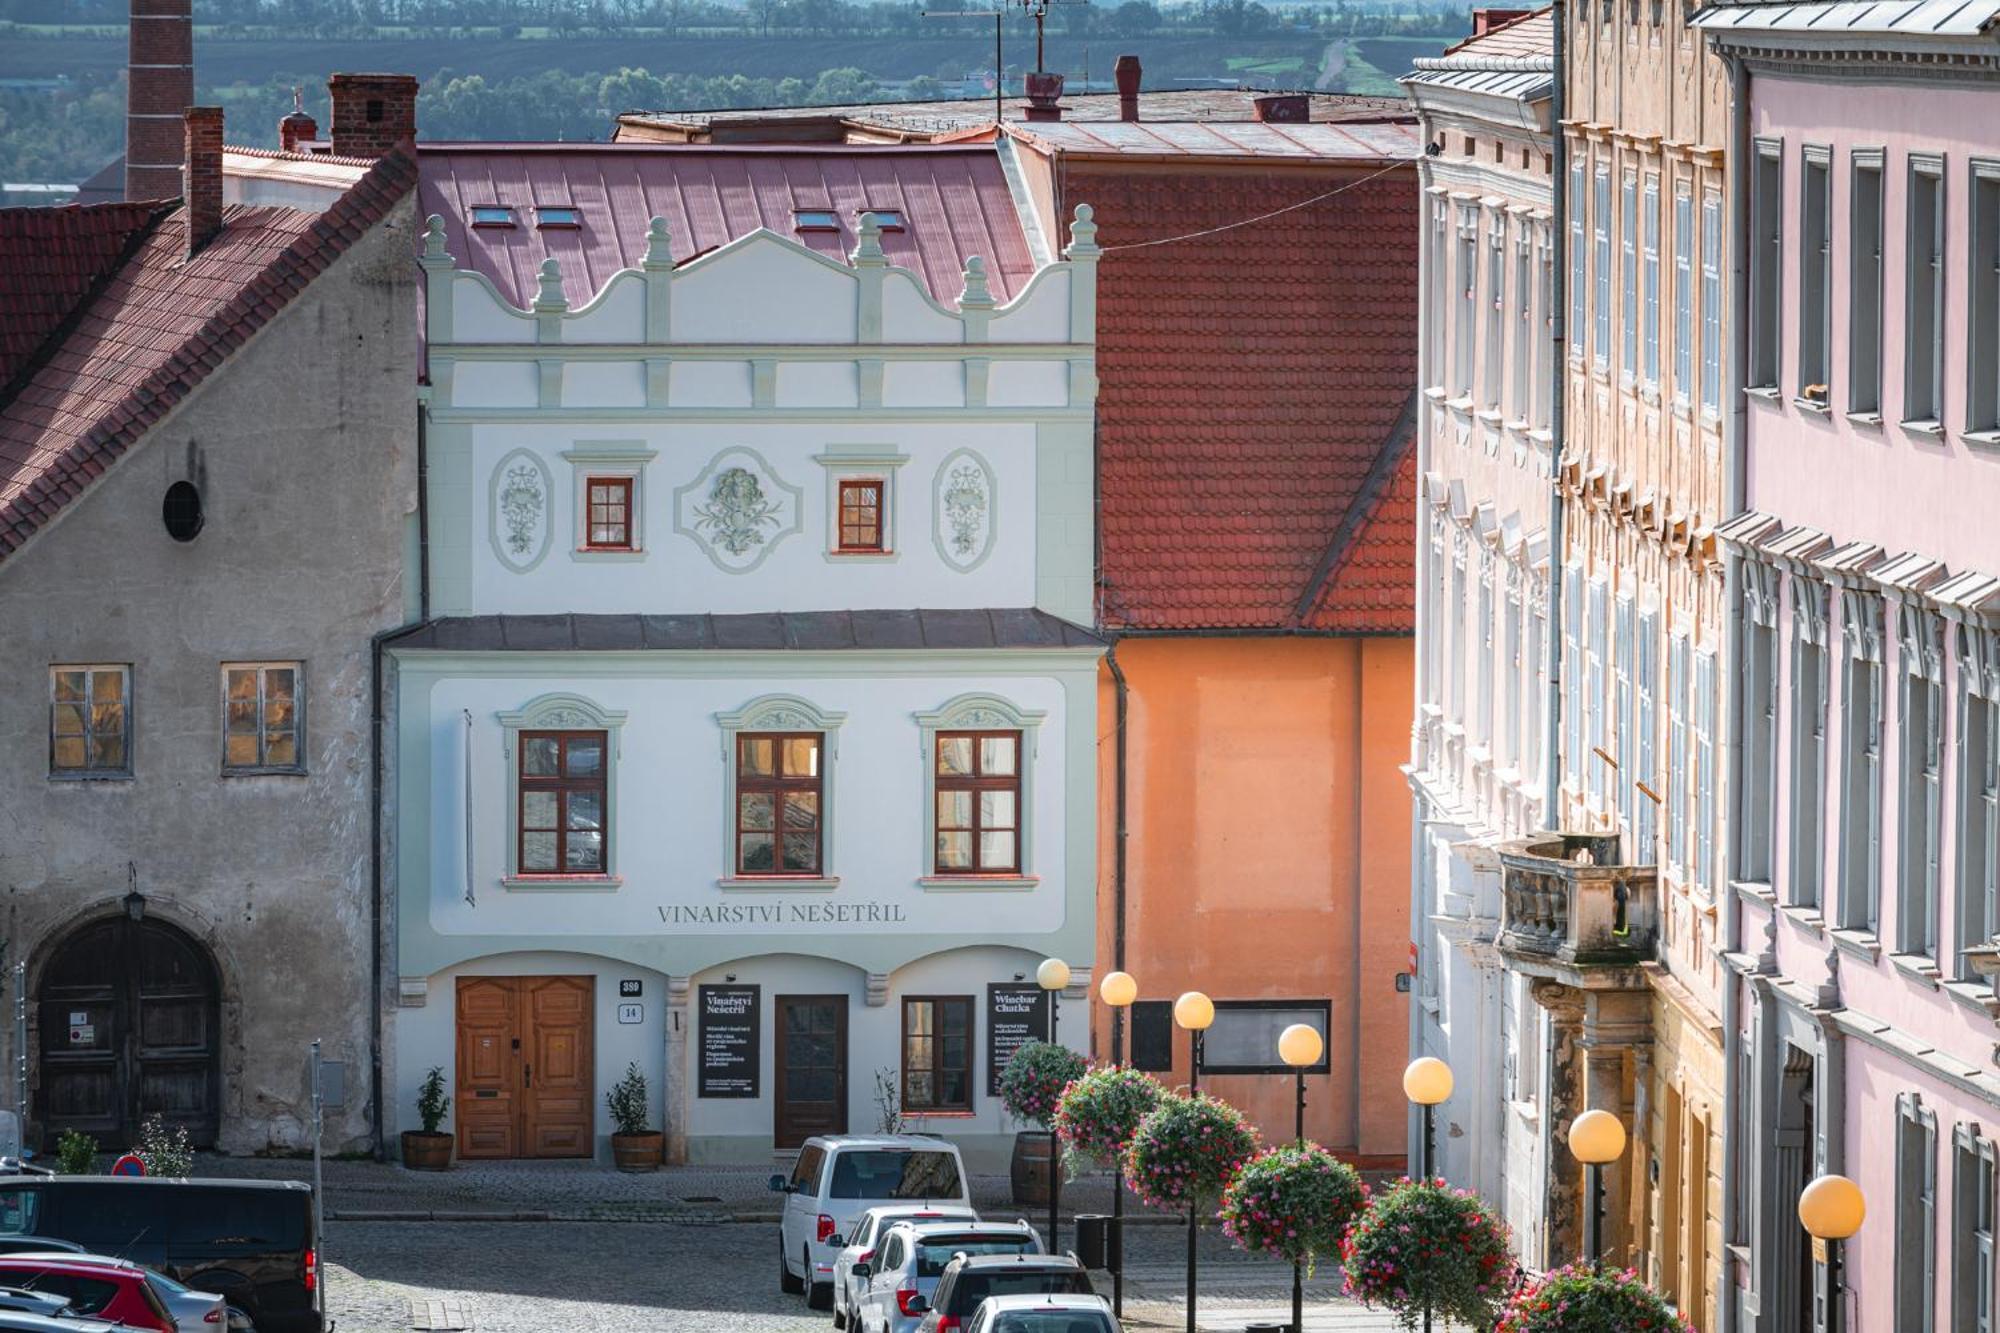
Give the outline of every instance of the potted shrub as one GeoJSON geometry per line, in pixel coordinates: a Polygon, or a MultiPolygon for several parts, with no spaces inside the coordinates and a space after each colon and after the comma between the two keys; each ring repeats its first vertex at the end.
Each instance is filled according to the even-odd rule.
{"type": "Polygon", "coordinates": [[[400,1135],[404,1166],[414,1170],[444,1170],[450,1167],[455,1136],[440,1130],[452,1101],[444,1090],[444,1075],[441,1067],[435,1065],[424,1078],[417,1100],[417,1109],[423,1128],[419,1130],[406,1130],[400,1135]]]}
{"type": "Polygon", "coordinates": [[[1342,1241],[1345,1292],[1368,1305],[1390,1309],[1407,1328],[1416,1328],[1426,1310],[1441,1321],[1454,1322],[1482,1332],[1493,1329],[1515,1268],[1506,1228],[1476,1195],[1433,1180],[1405,1180],[1373,1198],[1342,1241]]]}
{"type": "Polygon", "coordinates": [[[1023,1044],[1010,1059],[1001,1077],[1001,1100],[1012,1117],[1042,1126],[1042,1130],[1017,1133],[1010,1173],[1015,1203],[1027,1204],[1047,1203],[1054,1169],[1054,1137],[1051,1128],[1062,1093],[1068,1084],[1085,1073],[1087,1067],[1083,1057],[1063,1045],[1036,1041],[1023,1044]]]}
{"type": "Polygon", "coordinates": [[[1138,1126],[1125,1153],[1126,1176],[1136,1194],[1151,1207],[1162,1211],[1189,1212],[1216,1196],[1257,1150],[1257,1134],[1238,1109],[1204,1094],[1189,1096],[1168,1092],[1138,1126]]]}
{"type": "Polygon", "coordinates": [[[1059,1098],[1053,1127],[1064,1149],[1065,1167],[1071,1177],[1083,1166],[1107,1167],[1120,1161],[1139,1124],[1157,1106],[1166,1089],[1151,1075],[1121,1065],[1091,1069],[1068,1084],[1059,1098]]]}
{"type": "Polygon", "coordinates": [[[1338,1253],[1341,1239],[1366,1203],[1367,1189],[1354,1169],[1317,1144],[1287,1145],[1258,1155],[1243,1166],[1225,1190],[1220,1211],[1224,1233],[1246,1250],[1264,1252],[1311,1271],[1321,1256],[1338,1253]]]}
{"type": "Polygon", "coordinates": [[[629,1063],[627,1072],[606,1095],[606,1105],[615,1127],[612,1136],[613,1158],[618,1170],[630,1172],[657,1170],[662,1158],[663,1132],[648,1129],[648,1100],[646,1080],[635,1063],[629,1063]]]}
{"type": "Polygon", "coordinates": [[[1611,1271],[1580,1262],[1553,1271],[1515,1292],[1499,1322],[1498,1333],[1678,1333],[1693,1329],[1690,1321],[1644,1285],[1633,1271],[1611,1271]]]}

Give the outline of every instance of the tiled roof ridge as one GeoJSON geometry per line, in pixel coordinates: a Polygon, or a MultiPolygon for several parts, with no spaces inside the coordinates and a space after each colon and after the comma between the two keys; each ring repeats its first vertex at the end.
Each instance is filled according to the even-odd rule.
{"type": "MultiPolygon", "coordinates": [[[[11,402],[54,355],[104,289],[132,259],[162,221],[178,207],[178,200],[114,201],[75,206],[101,213],[128,212],[132,215],[127,235],[116,256],[97,273],[6,383],[0,385],[0,404],[11,402]]],[[[0,222],[16,210],[0,210],[0,222]]]]}
{"type": "Polygon", "coordinates": [[[242,145],[230,144],[225,146],[225,151],[230,154],[304,163],[320,163],[363,168],[373,168],[380,159],[321,153],[307,153],[242,145]]]}
{"type": "MultiPolygon", "coordinates": [[[[1515,28],[1545,17],[1550,17],[1552,22],[1553,7],[1549,4],[1523,13],[1482,33],[1471,36],[1447,48],[1438,59],[1446,60],[1479,44],[1515,28]]],[[[1419,68],[1423,67],[1421,59],[1413,66],[1419,68]]],[[[1455,68],[1465,68],[1465,65],[1454,65],[1455,68]]]]}
{"type": "Polygon", "coordinates": [[[1414,446],[1420,390],[1413,388],[1342,519],[1332,536],[1313,575],[1294,606],[1289,624],[1302,626],[1316,608],[1337,572],[1343,567],[1356,539],[1383,499],[1399,465],[1414,446]]]}
{"type": "Polygon", "coordinates": [[[175,349],[164,363],[100,415],[96,423],[51,466],[0,508],[0,560],[19,548],[73,496],[206,379],[209,373],[265,326],[372,225],[417,184],[415,157],[400,147],[381,158],[374,166],[175,349]]]}

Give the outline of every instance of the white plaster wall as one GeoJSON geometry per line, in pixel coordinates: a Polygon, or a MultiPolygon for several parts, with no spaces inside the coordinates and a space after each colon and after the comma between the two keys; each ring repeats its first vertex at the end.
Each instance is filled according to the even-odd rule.
{"type": "Polygon", "coordinates": [[[753,235],[675,272],[672,285],[671,339],[680,343],[841,343],[854,341],[857,309],[856,281],[852,272],[824,263],[767,233],[753,235]]]}
{"type": "MultiPolygon", "coordinates": [[[[572,612],[729,613],[887,608],[1026,607],[1036,604],[1036,426],[1025,422],[700,423],[616,422],[593,425],[523,422],[471,427],[471,613],[504,614],[572,612]],[[783,482],[799,488],[800,531],[776,537],[758,567],[738,574],[718,568],[698,538],[675,531],[675,489],[693,483],[718,454],[735,446],[755,450],[783,482]],[[647,553],[642,561],[579,564],[573,488],[576,467],[562,454],[592,440],[639,441],[658,454],[645,468],[637,497],[647,553]],[[860,446],[908,455],[894,478],[892,562],[830,559],[830,471],[815,458],[835,446],[860,446]],[[525,573],[502,564],[492,538],[494,471],[517,449],[527,449],[542,459],[555,486],[547,508],[553,525],[545,558],[525,573]],[[941,465],[960,447],[974,450],[994,472],[992,547],[976,568],[963,573],[947,564],[936,542],[936,476],[941,465]]],[[[857,464],[851,471],[885,476],[882,468],[857,464]]]]}
{"type": "Polygon", "coordinates": [[[686,678],[451,678],[431,689],[427,705],[405,698],[405,726],[428,716],[432,733],[430,923],[439,934],[516,936],[541,941],[572,935],[667,934],[746,938],[792,934],[927,934],[970,939],[1059,929],[1066,919],[1065,720],[1061,683],[1052,677],[846,676],[815,680],[718,675],[686,678]],[[514,760],[503,753],[504,729],[496,716],[550,692],[579,692],[604,709],[629,712],[616,744],[611,838],[618,887],[503,888],[514,760]],[[913,710],[931,710],[968,691],[995,694],[1023,709],[1048,713],[1026,742],[1025,872],[1041,877],[1031,888],[927,891],[915,882],[929,871],[924,816],[926,759],[913,710]],[[730,871],[723,732],[715,717],[771,692],[799,695],[822,710],[847,714],[829,746],[825,786],[826,868],[842,882],[833,890],[723,889],[716,882],[730,871]],[[470,713],[474,906],[465,900],[466,713],[470,713]],[[748,920],[694,920],[683,909],[744,908],[748,920]],[[824,914],[843,907],[859,919],[827,920],[824,914]]]}

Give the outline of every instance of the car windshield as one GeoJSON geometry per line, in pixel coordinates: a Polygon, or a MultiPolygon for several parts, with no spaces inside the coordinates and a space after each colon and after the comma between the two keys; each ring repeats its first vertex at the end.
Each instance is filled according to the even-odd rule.
{"type": "Polygon", "coordinates": [[[972,1256],[1017,1254],[1033,1252],[1034,1242],[1025,1234],[976,1234],[923,1236],[917,1243],[917,1276],[927,1278],[936,1278],[957,1253],[972,1256]]]}
{"type": "Polygon", "coordinates": [[[1101,1313],[1089,1311],[1038,1310],[1004,1312],[992,1323],[992,1333],[1109,1333],[1109,1324],[1101,1313]]]}
{"type": "Polygon", "coordinates": [[[837,1199],[897,1199],[958,1198],[962,1189],[955,1156],[949,1152],[881,1149],[846,1151],[835,1158],[830,1197],[837,1199]]]}
{"type": "Polygon", "coordinates": [[[995,1296],[1049,1294],[1093,1294],[1085,1273],[1075,1270],[1024,1269],[1017,1271],[967,1272],[960,1275],[951,1293],[952,1312],[962,1317],[976,1309],[985,1299],[995,1296]]]}
{"type": "Polygon", "coordinates": [[[0,1232],[12,1234],[33,1234],[36,1230],[41,1194],[40,1189],[18,1188],[0,1189],[0,1232]]]}

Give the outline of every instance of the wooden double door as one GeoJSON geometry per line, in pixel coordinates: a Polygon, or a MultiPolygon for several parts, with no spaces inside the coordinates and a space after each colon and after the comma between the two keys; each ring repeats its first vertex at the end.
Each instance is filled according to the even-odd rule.
{"type": "Polygon", "coordinates": [[[590,1157],[594,1151],[594,978],[585,976],[536,976],[528,977],[462,977],[457,980],[455,1104],[458,1155],[465,1159],[590,1157]]]}

